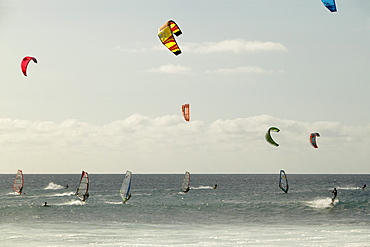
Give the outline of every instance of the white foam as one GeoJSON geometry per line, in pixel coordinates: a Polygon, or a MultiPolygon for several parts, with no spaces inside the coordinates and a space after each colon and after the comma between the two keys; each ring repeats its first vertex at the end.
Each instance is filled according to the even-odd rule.
{"type": "Polygon", "coordinates": [[[14,191],[15,192],[9,192],[8,195],[21,195],[19,193],[14,191]]]}
{"type": "Polygon", "coordinates": [[[70,196],[75,195],[75,192],[66,192],[64,193],[60,193],[52,195],[52,196],[61,197],[66,196],[70,196]]]}
{"type": "Polygon", "coordinates": [[[338,191],[339,189],[342,190],[359,190],[363,188],[361,187],[337,187],[338,191]]]}
{"type": "Polygon", "coordinates": [[[83,202],[79,200],[74,200],[60,204],[55,204],[58,205],[83,205],[87,202],[83,202]]]}
{"type": "Polygon", "coordinates": [[[332,203],[332,199],[328,197],[326,198],[316,199],[312,201],[308,201],[304,202],[304,204],[310,207],[315,208],[321,209],[333,207],[333,205],[337,204],[340,201],[337,199],[335,199],[334,203],[332,203]]]}
{"type": "Polygon", "coordinates": [[[61,189],[65,189],[65,186],[59,185],[52,182],[50,182],[48,186],[43,189],[46,190],[54,190],[61,189]]]}
{"type": "Polygon", "coordinates": [[[196,190],[207,189],[213,189],[213,187],[209,186],[201,186],[197,187],[192,187],[190,188],[196,190]]]}
{"type": "Polygon", "coordinates": [[[123,202],[106,202],[104,203],[116,205],[123,204],[123,202]]]}

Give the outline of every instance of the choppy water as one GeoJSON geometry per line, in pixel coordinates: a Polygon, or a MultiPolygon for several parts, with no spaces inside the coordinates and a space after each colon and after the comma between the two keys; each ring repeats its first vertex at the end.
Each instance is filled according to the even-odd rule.
{"type": "Polygon", "coordinates": [[[362,190],[362,184],[370,184],[369,175],[291,175],[287,173],[291,189],[287,195],[278,188],[278,173],[273,175],[191,175],[191,190],[186,194],[179,192],[183,175],[143,175],[133,174],[132,197],[127,205],[123,205],[118,192],[125,174],[112,175],[90,174],[91,188],[88,203],[83,203],[74,196],[75,191],[80,175],[29,175],[25,172],[24,196],[16,195],[11,188],[13,175],[0,175],[0,246],[233,246],[370,246],[370,187],[362,190]],[[338,198],[332,206],[330,192],[335,186],[338,190],[338,198]],[[46,200],[51,207],[41,207],[46,200]],[[219,185],[217,189],[212,189],[215,183],[219,185]],[[69,189],[63,189],[68,183],[69,189]]]}

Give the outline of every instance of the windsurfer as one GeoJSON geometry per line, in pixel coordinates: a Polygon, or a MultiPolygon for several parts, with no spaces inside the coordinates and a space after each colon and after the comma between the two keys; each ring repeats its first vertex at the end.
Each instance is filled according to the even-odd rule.
{"type": "Polygon", "coordinates": [[[334,202],[334,201],[337,196],[337,191],[335,187],[332,192],[331,190],[330,192],[333,193],[332,202],[333,204],[334,202]]]}
{"type": "Polygon", "coordinates": [[[124,203],[123,201],[124,205],[131,197],[131,193],[129,193],[128,197],[124,199],[124,203]]]}
{"type": "Polygon", "coordinates": [[[191,188],[187,187],[184,192],[185,193],[187,193],[190,189],[191,188]]]}
{"type": "Polygon", "coordinates": [[[20,187],[19,192],[19,194],[22,194],[23,187],[24,186],[20,187]]]}
{"type": "Polygon", "coordinates": [[[88,199],[89,195],[89,193],[87,193],[83,195],[83,197],[82,201],[86,201],[88,199]]]}
{"type": "Polygon", "coordinates": [[[362,188],[363,191],[366,187],[366,184],[364,184],[362,188]]]}

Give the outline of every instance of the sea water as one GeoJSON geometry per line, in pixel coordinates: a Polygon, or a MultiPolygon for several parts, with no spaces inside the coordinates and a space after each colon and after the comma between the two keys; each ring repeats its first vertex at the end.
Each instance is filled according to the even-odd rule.
{"type": "Polygon", "coordinates": [[[278,186],[279,174],[259,175],[211,175],[192,174],[190,190],[187,194],[180,192],[183,174],[146,175],[133,173],[132,188],[132,198],[124,205],[118,193],[125,174],[90,174],[90,196],[87,202],[81,202],[74,194],[81,174],[58,175],[60,174],[40,175],[25,173],[24,195],[17,195],[11,188],[14,175],[0,175],[0,246],[370,246],[370,187],[362,190],[363,183],[370,183],[370,177],[366,175],[301,175],[287,174],[290,186],[289,193],[285,194],[278,186]],[[337,199],[331,205],[331,191],[335,186],[338,191],[337,199]],[[42,207],[46,201],[51,207],[42,207]],[[218,189],[212,189],[216,183],[218,189]]]}

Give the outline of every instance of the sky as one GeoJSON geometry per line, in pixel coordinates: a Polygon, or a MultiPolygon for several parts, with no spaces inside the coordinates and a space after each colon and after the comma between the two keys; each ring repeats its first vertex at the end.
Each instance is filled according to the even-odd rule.
{"type": "Polygon", "coordinates": [[[370,2],[366,0],[337,0],[338,13],[330,13],[320,1],[272,0],[200,0],[149,0],[137,1],[115,0],[67,0],[61,1],[39,0],[3,0],[0,7],[0,173],[15,173],[18,168],[27,173],[79,173],[83,170],[93,173],[123,173],[127,170],[137,173],[256,173],[277,173],[283,168],[287,173],[306,174],[365,174],[370,173],[370,2]],[[168,20],[174,20],[184,33],[175,39],[183,52],[178,56],[174,55],[162,45],[156,31],[168,20]],[[29,63],[27,78],[20,71],[20,62],[24,56],[35,56],[39,63],[29,63]],[[277,126],[281,132],[271,134],[280,147],[275,147],[266,142],[265,134],[270,126],[277,126]],[[185,122],[181,114],[181,104],[191,104],[191,121],[185,122]],[[313,132],[320,133],[317,150],[309,144],[309,135],[313,132]]]}

